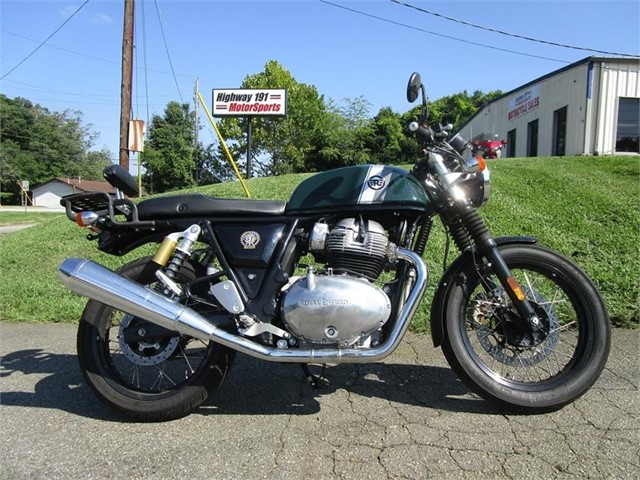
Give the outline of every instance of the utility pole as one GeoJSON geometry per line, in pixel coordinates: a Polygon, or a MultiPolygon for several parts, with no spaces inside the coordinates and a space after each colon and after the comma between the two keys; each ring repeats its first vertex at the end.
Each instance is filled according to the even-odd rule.
{"type": "Polygon", "coordinates": [[[196,77],[194,88],[194,123],[193,142],[194,152],[196,153],[195,160],[195,168],[194,175],[196,184],[200,184],[200,176],[199,163],[200,159],[198,155],[198,144],[199,124],[198,103],[199,81],[196,77]]]}
{"type": "Polygon", "coordinates": [[[194,94],[194,145],[197,146],[199,138],[199,117],[198,104],[199,104],[197,96],[199,91],[199,80],[197,77],[195,81],[194,94]]]}
{"type": "Polygon", "coordinates": [[[134,26],[135,0],[125,0],[124,15],[124,23],[122,53],[122,71],[121,94],[120,136],[119,149],[119,163],[125,170],[129,171],[129,160],[128,139],[129,121],[131,117],[132,66],[133,60],[133,38],[134,26]]]}

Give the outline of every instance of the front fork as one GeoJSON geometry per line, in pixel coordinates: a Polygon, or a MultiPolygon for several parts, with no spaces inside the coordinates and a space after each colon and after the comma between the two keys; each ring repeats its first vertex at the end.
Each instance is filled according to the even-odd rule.
{"type": "Polygon", "coordinates": [[[541,326],[540,320],[534,310],[523,291],[519,283],[512,274],[502,256],[499,252],[495,241],[491,238],[483,245],[478,244],[478,248],[489,262],[489,266],[494,272],[518,313],[521,318],[525,319],[529,328],[534,332],[540,330],[541,326]]]}
{"type": "Polygon", "coordinates": [[[463,251],[467,246],[471,246],[467,234],[471,239],[480,253],[487,261],[510,299],[520,318],[525,320],[527,326],[532,333],[541,329],[542,325],[538,316],[531,305],[518,281],[516,280],[499,251],[496,242],[491,236],[482,219],[473,207],[466,205],[461,207],[459,216],[449,225],[458,248],[463,251]]]}

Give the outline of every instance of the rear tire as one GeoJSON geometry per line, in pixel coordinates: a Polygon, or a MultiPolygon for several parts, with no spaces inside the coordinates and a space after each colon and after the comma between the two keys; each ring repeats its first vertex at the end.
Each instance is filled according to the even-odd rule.
{"type": "Polygon", "coordinates": [[[500,251],[544,325],[543,332],[536,337],[528,336],[515,320],[516,314],[500,285],[488,266],[480,276],[470,261],[453,279],[446,305],[443,351],[451,367],[471,390],[488,400],[518,412],[535,413],[556,410],[576,399],[587,391],[597,379],[605,365],[610,347],[610,325],[603,302],[595,286],[579,268],[557,253],[537,246],[500,246],[500,251]]]}
{"type": "MultiPolygon", "coordinates": [[[[138,325],[142,327],[149,324],[145,321],[93,300],[87,303],[80,321],[77,339],[77,349],[80,368],[88,384],[100,400],[133,419],[140,421],[159,421],[175,419],[187,415],[205,401],[222,383],[234,359],[236,351],[212,342],[206,343],[193,338],[178,334],[147,343],[124,340],[124,329],[138,325]]],[[[117,271],[122,275],[144,285],[154,283],[157,266],[147,257],[130,262],[117,271]]],[[[181,272],[183,279],[195,278],[194,270],[187,264],[181,272]]]]}

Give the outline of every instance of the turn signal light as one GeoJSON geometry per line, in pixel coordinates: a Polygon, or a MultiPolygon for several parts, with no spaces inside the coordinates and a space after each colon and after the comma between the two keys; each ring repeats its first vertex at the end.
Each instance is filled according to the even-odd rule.
{"type": "Polygon", "coordinates": [[[97,221],[99,217],[97,213],[90,211],[84,211],[77,213],[75,219],[77,224],[82,227],[89,227],[97,221]]]}
{"type": "Polygon", "coordinates": [[[515,278],[511,276],[510,276],[508,277],[507,278],[507,282],[511,289],[518,299],[518,300],[522,301],[526,298],[519,284],[515,278]]]}
{"type": "Polygon", "coordinates": [[[480,172],[484,171],[486,168],[486,162],[483,156],[479,155],[475,157],[478,163],[478,167],[480,172]]]}

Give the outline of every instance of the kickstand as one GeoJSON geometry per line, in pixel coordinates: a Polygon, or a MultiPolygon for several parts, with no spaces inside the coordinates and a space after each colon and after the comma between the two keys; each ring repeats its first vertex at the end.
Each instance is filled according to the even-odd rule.
{"type": "Polygon", "coordinates": [[[322,364],[322,369],[320,375],[316,376],[312,374],[307,364],[300,364],[304,374],[305,378],[312,388],[320,388],[320,382],[324,375],[326,368],[326,364],[322,364]]]}

